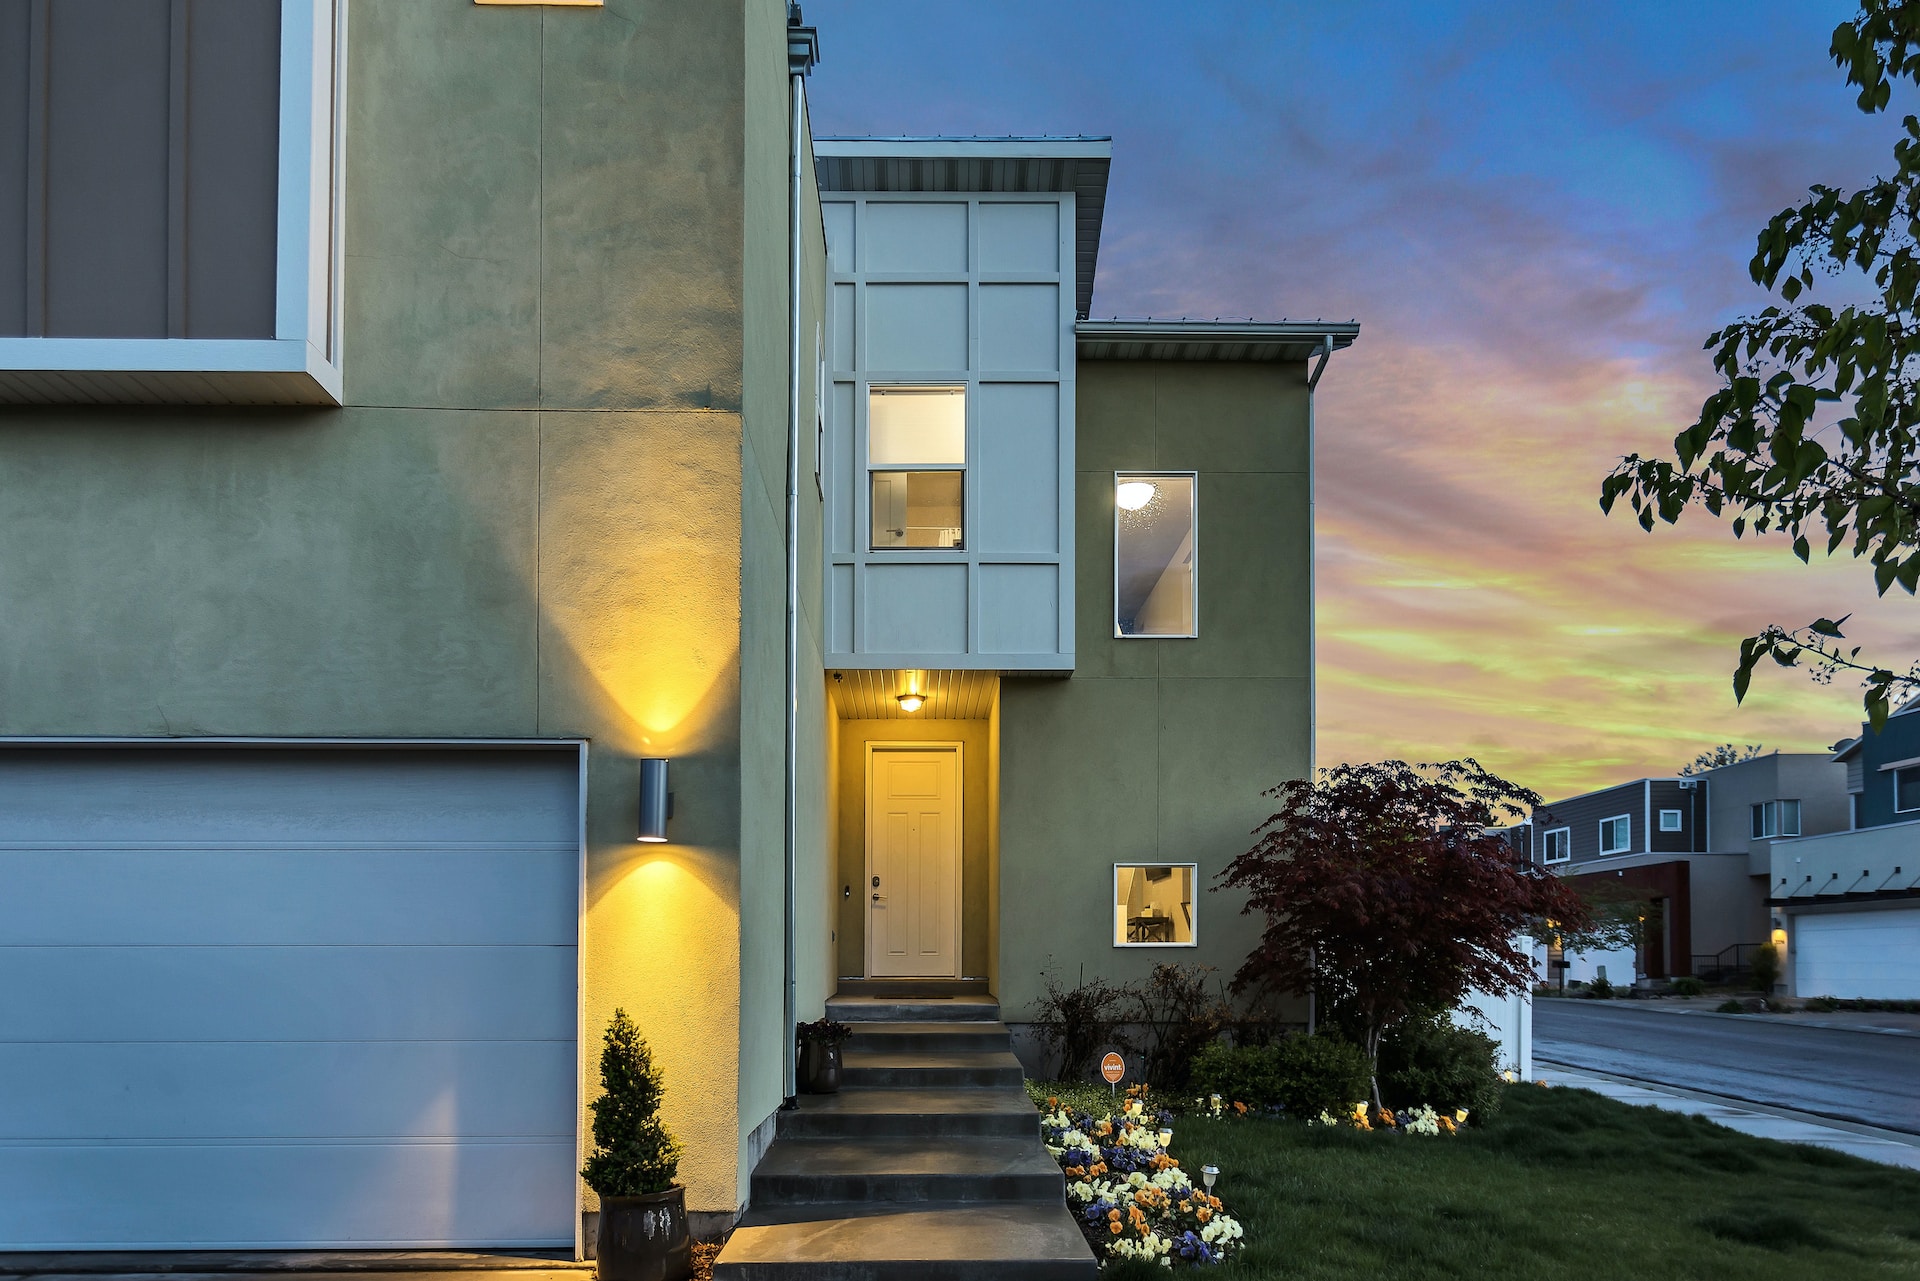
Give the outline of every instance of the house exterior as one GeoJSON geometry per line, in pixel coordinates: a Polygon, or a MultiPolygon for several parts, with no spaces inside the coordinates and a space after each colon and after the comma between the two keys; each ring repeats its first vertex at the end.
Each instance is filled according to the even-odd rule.
{"type": "Polygon", "coordinates": [[[882,981],[991,992],[1010,1024],[1030,1022],[1047,973],[1133,979],[1163,960],[1234,968],[1258,929],[1209,884],[1271,808],[1261,791],[1312,767],[1312,389],[1357,324],[1090,321],[1111,146],[1104,138],[813,140],[804,82],[818,45],[776,0],[508,4],[498,0],[178,0],[101,24],[77,0],[0,4],[1,172],[0,306],[0,1010],[0,1249],[566,1248],[580,1253],[595,1201],[578,1180],[600,1028],[624,1007],[657,1053],[696,1230],[735,1221],[792,1086],[792,1029],[849,984],[882,981]]]}
{"type": "Polygon", "coordinates": [[[1609,881],[1615,893],[1646,900],[1643,934],[1634,947],[1616,952],[1548,956],[1549,981],[1589,981],[1602,975],[1612,981],[1717,974],[1744,967],[1753,948],[1768,940],[1765,878],[1771,849],[1781,837],[1840,829],[1847,816],[1843,776],[1826,755],[1773,753],[1685,778],[1646,778],[1557,801],[1537,809],[1514,837],[1533,860],[1596,890],[1609,881]]]}
{"type": "Polygon", "coordinates": [[[1892,716],[1878,733],[1863,723],[1859,736],[1838,745],[1832,761],[1845,771],[1850,822],[1845,828],[1774,841],[1766,852],[1773,938],[1785,948],[1784,976],[1793,995],[1877,999],[1920,998],[1920,722],[1911,703],[1892,716]]]}

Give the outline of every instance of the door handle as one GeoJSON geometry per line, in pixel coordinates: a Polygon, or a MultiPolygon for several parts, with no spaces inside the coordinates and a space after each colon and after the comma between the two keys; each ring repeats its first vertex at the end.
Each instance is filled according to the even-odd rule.
{"type": "Polygon", "coordinates": [[[883,896],[875,892],[871,897],[873,902],[877,903],[884,901],[883,896]]]}

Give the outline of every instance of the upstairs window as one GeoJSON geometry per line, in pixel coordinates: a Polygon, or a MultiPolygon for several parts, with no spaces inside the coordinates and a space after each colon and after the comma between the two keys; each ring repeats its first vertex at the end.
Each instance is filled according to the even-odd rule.
{"type": "Polygon", "coordinates": [[[964,549],[964,491],[967,448],[965,390],[961,387],[893,387],[872,387],[869,396],[868,433],[871,546],[873,550],[918,549],[964,549]]]}
{"type": "Polygon", "coordinates": [[[1602,855],[1625,853],[1631,849],[1631,819],[1627,814],[1602,820],[1599,825],[1599,848],[1602,855]]]}
{"type": "Polygon", "coordinates": [[[1196,513],[1196,475],[1192,473],[1121,473],[1115,474],[1115,637],[1197,637],[1196,513]]]}
{"type": "Polygon", "coordinates": [[[1571,859],[1571,839],[1570,828],[1563,827],[1543,832],[1543,862],[1549,864],[1564,863],[1571,859]]]}
{"type": "Polygon", "coordinates": [[[1751,805],[1751,838],[1764,839],[1778,837],[1795,837],[1801,835],[1800,804],[1799,800],[1777,800],[1751,805]]]}
{"type": "Polygon", "coordinates": [[[1907,812],[1920,810],[1920,766],[1903,768],[1897,771],[1895,776],[1896,782],[1895,808],[1897,812],[1907,812]]]}
{"type": "Polygon", "coordinates": [[[1679,832],[1683,830],[1683,811],[1676,809],[1661,809],[1659,813],[1659,831],[1664,832],[1679,832]]]}

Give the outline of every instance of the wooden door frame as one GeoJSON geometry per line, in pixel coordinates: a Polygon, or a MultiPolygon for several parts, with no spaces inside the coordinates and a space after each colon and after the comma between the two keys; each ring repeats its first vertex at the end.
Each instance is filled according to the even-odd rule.
{"type": "Polygon", "coordinates": [[[966,796],[964,742],[960,740],[871,740],[865,744],[864,777],[862,800],[863,818],[863,895],[867,895],[862,966],[865,977],[873,978],[872,949],[875,941],[871,907],[874,831],[872,812],[875,776],[875,757],[878,753],[910,751],[951,752],[955,766],[955,851],[953,897],[953,927],[954,953],[952,974],[901,976],[908,978],[959,978],[963,971],[964,884],[966,796]]]}

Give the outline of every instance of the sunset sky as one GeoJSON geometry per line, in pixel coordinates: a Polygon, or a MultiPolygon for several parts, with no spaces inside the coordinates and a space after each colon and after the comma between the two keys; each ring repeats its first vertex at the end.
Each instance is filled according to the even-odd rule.
{"type": "Polygon", "coordinates": [[[1701,749],[1726,740],[1815,751],[1857,730],[1859,690],[1770,669],[1738,707],[1728,684],[1738,639],[1764,625],[1856,611],[1857,637],[1898,668],[1920,655],[1920,605],[1903,596],[1875,602],[1868,569],[1848,559],[1802,566],[1777,539],[1736,543],[1726,525],[1698,511],[1650,535],[1596,508],[1599,481],[1622,452],[1664,452],[1716,382],[1701,341],[1721,322],[1765,303],[1745,272],[1756,231],[1815,181],[1852,188],[1888,166],[1898,119],[1864,117],[1825,52],[1831,30],[1854,6],[1825,0],[1697,0],[1693,3],[1117,3],[806,0],[806,18],[821,28],[824,60],[810,89],[817,134],[1101,134],[1113,136],[1114,163],[1093,314],[1361,320],[1360,343],[1334,359],[1318,394],[1319,750],[1321,761],[1467,755],[1550,796],[1675,769],[1701,749]]]}

